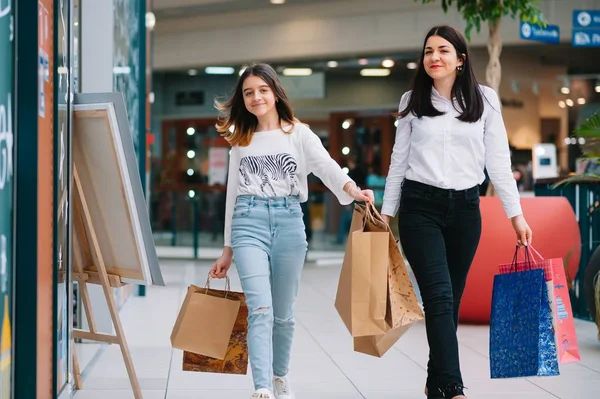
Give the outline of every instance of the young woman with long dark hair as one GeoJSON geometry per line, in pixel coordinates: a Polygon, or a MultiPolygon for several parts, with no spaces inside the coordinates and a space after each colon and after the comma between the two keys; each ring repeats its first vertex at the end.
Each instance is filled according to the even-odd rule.
{"type": "Polygon", "coordinates": [[[519,193],[512,173],[508,141],[497,93],[490,88],[478,84],[473,71],[466,41],[461,33],[449,26],[435,26],[426,35],[419,65],[412,84],[412,90],[403,95],[400,102],[397,130],[389,172],[386,181],[382,214],[387,223],[399,211],[398,225],[401,244],[406,257],[414,272],[422,297],[425,313],[427,338],[430,349],[425,392],[428,398],[465,398],[463,381],[460,368],[457,334],[459,307],[467,276],[478,245],[481,233],[481,218],[478,186],[484,181],[486,169],[515,231],[519,245],[531,244],[532,233],[522,213],[519,193]]]}
{"type": "Polygon", "coordinates": [[[308,194],[307,175],[312,172],[335,194],[341,204],[350,204],[353,200],[373,202],[373,191],[362,190],[347,176],[324,148],[318,136],[296,118],[285,92],[276,73],[268,64],[257,64],[246,69],[240,77],[231,98],[227,102],[215,104],[222,113],[216,129],[227,138],[232,147],[229,164],[225,222],[225,241],[222,255],[211,268],[210,277],[224,278],[234,258],[249,310],[248,348],[255,389],[252,399],[294,399],[287,376],[294,330],[294,308],[307,248],[305,229],[300,203],[306,201],[308,194]]]}

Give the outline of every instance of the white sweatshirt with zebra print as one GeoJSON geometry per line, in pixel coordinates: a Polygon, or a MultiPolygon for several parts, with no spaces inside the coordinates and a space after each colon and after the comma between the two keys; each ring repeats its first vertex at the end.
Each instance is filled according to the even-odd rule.
{"type": "Polygon", "coordinates": [[[265,131],[254,133],[250,146],[244,147],[236,146],[232,147],[229,163],[225,221],[225,246],[231,246],[231,227],[233,211],[237,197],[241,195],[253,195],[261,197],[288,196],[298,196],[302,203],[308,199],[307,174],[314,173],[335,194],[341,204],[346,205],[352,203],[353,198],[343,191],[344,184],[352,181],[332,158],[322,144],[320,138],[305,125],[295,124],[291,133],[286,133],[281,130],[265,131]]]}

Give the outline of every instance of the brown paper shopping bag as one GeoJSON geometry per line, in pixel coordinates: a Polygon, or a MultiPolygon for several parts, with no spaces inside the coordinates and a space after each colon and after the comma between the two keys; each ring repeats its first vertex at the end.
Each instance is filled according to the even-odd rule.
{"type": "Polygon", "coordinates": [[[232,374],[247,374],[248,364],[248,348],[247,343],[248,321],[248,310],[243,293],[235,292],[230,292],[228,295],[240,301],[240,305],[238,313],[229,342],[225,356],[223,360],[213,358],[186,351],[183,352],[183,362],[182,369],[185,371],[206,372],[232,374]]]}
{"type": "Polygon", "coordinates": [[[395,329],[390,329],[387,333],[383,334],[359,337],[354,337],[354,351],[377,357],[382,357],[399,339],[410,327],[412,325],[408,325],[399,327],[395,329]]]}
{"type": "Polygon", "coordinates": [[[375,232],[368,232],[364,231],[366,213],[355,207],[345,254],[339,280],[335,303],[335,307],[350,333],[354,337],[385,334],[388,328],[385,320],[387,303],[388,246],[387,233],[375,232]]]}
{"type": "Polygon", "coordinates": [[[371,205],[367,207],[357,204],[358,211],[368,215],[365,219],[364,231],[373,232],[387,232],[388,258],[386,322],[386,333],[354,338],[354,350],[363,353],[379,357],[383,356],[411,326],[415,322],[423,319],[424,315],[408,273],[406,265],[389,227],[383,220],[375,208],[371,205]]]}
{"type": "Polygon", "coordinates": [[[240,300],[231,295],[229,279],[227,277],[227,286],[225,291],[210,289],[208,278],[205,289],[193,285],[189,287],[171,335],[171,343],[173,348],[185,350],[218,359],[224,359],[240,306],[240,300]]]}

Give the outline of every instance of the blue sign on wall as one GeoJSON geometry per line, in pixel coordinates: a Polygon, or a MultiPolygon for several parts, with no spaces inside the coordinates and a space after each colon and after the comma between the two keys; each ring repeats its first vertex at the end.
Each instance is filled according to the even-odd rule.
{"type": "Polygon", "coordinates": [[[573,17],[572,45],[575,47],[600,47],[600,10],[573,10],[573,17]]]}
{"type": "Polygon", "coordinates": [[[573,28],[600,28],[600,10],[573,10],[573,28]]]}
{"type": "Polygon", "coordinates": [[[600,47],[600,28],[590,29],[579,29],[573,28],[572,41],[572,45],[578,47],[600,47]]]}
{"type": "Polygon", "coordinates": [[[560,40],[560,33],[559,26],[547,24],[545,27],[540,26],[526,22],[521,21],[520,26],[520,35],[521,39],[543,42],[548,43],[558,44],[560,40]]]}

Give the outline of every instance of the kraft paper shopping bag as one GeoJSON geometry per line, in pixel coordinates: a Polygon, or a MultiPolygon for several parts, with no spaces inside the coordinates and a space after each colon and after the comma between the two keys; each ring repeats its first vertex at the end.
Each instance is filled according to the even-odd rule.
{"type": "Polygon", "coordinates": [[[229,374],[239,374],[243,375],[247,374],[249,358],[247,342],[248,324],[248,309],[245,300],[245,294],[238,292],[230,292],[227,297],[232,297],[240,301],[240,306],[227,348],[224,360],[217,359],[183,350],[183,363],[182,367],[183,371],[205,372],[229,374]]]}
{"type": "Polygon", "coordinates": [[[386,333],[388,329],[386,321],[387,299],[388,295],[387,291],[388,261],[389,252],[388,243],[388,234],[383,232],[367,232],[364,228],[367,215],[355,207],[345,254],[339,280],[335,303],[335,307],[350,333],[354,337],[382,334],[386,333]]]}
{"type": "Polygon", "coordinates": [[[218,359],[224,359],[230,338],[240,307],[240,301],[230,293],[228,278],[226,291],[210,289],[208,280],[205,288],[192,285],[189,287],[171,335],[171,343],[173,348],[185,350],[218,359]]]}

